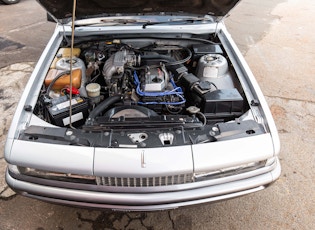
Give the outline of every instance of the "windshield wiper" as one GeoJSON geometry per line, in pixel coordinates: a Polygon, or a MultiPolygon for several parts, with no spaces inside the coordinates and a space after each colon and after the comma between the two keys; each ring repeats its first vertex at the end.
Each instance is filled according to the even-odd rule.
{"type": "Polygon", "coordinates": [[[131,19],[123,18],[119,18],[121,19],[102,19],[95,22],[95,20],[89,20],[77,21],[75,24],[75,26],[94,26],[111,25],[121,25],[128,24],[145,23],[150,23],[150,21],[149,20],[131,19]]]}
{"type": "Polygon", "coordinates": [[[191,24],[197,22],[204,22],[209,21],[213,22],[213,19],[211,18],[201,17],[203,18],[196,17],[192,17],[194,18],[186,18],[174,19],[167,21],[151,22],[147,22],[142,25],[143,30],[144,29],[148,26],[162,24],[176,24],[189,23],[191,24]]]}

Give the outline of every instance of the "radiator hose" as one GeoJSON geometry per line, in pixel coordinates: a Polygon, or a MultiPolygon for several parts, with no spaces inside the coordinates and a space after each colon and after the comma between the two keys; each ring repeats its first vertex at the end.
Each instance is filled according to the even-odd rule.
{"type": "Polygon", "coordinates": [[[121,96],[117,95],[114,96],[110,97],[109,97],[102,102],[91,111],[88,118],[86,122],[86,124],[91,124],[89,123],[95,119],[95,117],[96,117],[105,110],[115,103],[121,101],[121,96]]]}

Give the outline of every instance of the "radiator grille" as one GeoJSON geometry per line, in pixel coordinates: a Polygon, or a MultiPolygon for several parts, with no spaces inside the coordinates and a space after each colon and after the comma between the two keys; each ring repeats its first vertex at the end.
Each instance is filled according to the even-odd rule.
{"type": "Polygon", "coordinates": [[[96,181],[97,185],[107,186],[124,187],[154,187],[161,186],[176,185],[180,184],[191,183],[192,181],[193,175],[191,174],[180,174],[178,175],[165,176],[157,177],[145,177],[141,178],[137,177],[133,178],[111,177],[96,177],[96,181]]]}

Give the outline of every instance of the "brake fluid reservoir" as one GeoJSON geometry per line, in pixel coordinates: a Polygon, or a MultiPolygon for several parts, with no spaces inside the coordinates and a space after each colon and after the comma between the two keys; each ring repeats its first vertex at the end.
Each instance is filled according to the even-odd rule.
{"type": "Polygon", "coordinates": [[[86,85],[86,90],[90,100],[90,103],[94,105],[95,104],[99,103],[100,101],[100,94],[101,86],[97,83],[88,83],[90,84],[86,85]]]}
{"type": "Polygon", "coordinates": [[[200,78],[218,78],[224,76],[228,71],[228,64],[226,58],[219,54],[209,54],[202,56],[199,60],[197,68],[197,76],[200,78]]]}

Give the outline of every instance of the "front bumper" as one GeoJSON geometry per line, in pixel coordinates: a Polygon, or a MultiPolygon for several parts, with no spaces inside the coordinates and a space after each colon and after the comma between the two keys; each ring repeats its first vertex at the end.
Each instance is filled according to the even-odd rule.
{"type": "Polygon", "coordinates": [[[85,207],[100,208],[127,211],[148,211],[170,209],[178,208],[178,207],[228,199],[258,191],[263,189],[278,178],[281,172],[281,167],[278,159],[276,159],[276,166],[272,171],[256,176],[240,180],[204,187],[179,191],[147,193],[127,193],[105,192],[92,191],[67,188],[54,187],[37,184],[23,181],[13,178],[7,169],[6,176],[6,181],[11,188],[25,196],[42,200],[61,204],[85,207]]]}

